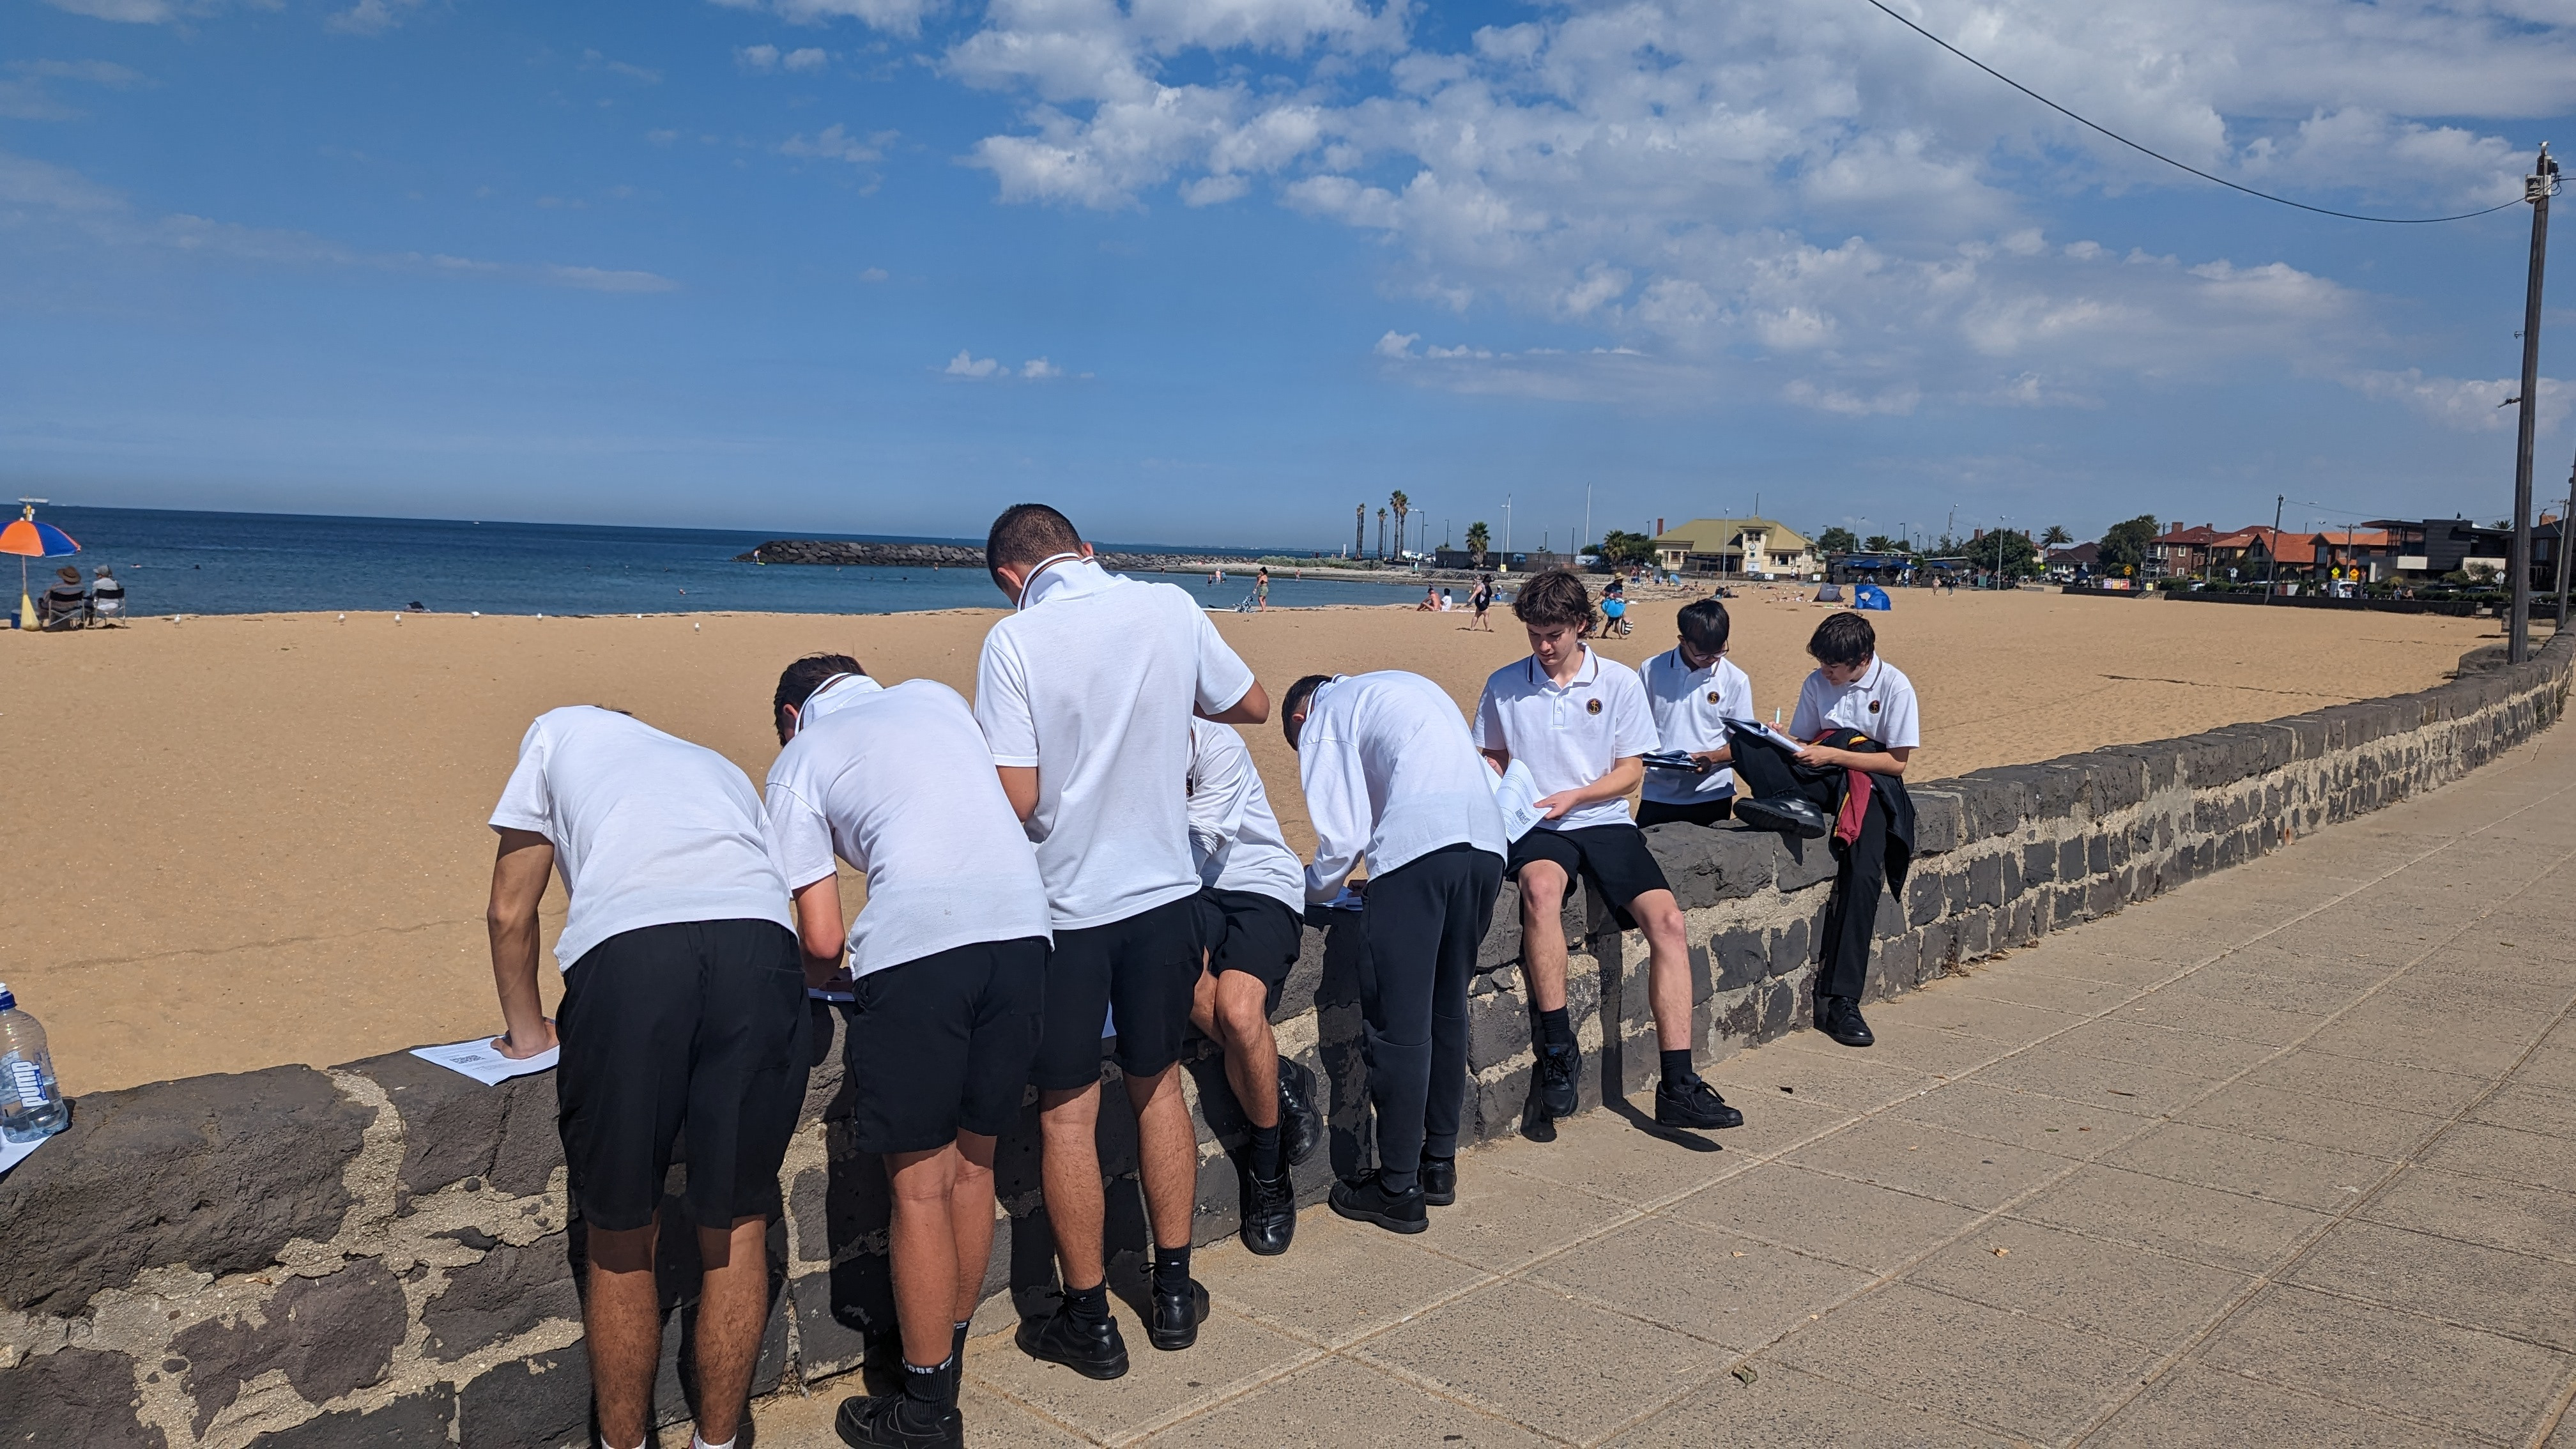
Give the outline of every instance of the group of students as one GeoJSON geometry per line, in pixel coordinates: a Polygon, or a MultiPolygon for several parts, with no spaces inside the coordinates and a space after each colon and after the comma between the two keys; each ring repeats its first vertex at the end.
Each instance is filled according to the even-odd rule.
{"type": "MultiPolygon", "coordinates": [[[[1751,719],[1750,693],[1725,654],[1726,614],[1711,600],[1683,610],[1681,646],[1640,674],[1589,649],[1594,610],[1578,577],[1542,574],[1513,603],[1534,652],[1490,678],[1471,726],[1437,684],[1404,671],[1298,678],[1278,706],[1317,841],[1311,862],[1290,850],[1237,725],[1268,722],[1270,697],[1184,589],[1107,574],[1061,512],[1024,503],[992,525],[987,566],[1014,608],[984,640],[973,705],[935,680],[878,681],[847,655],[813,655],[788,664],[769,703],[780,749],[762,792],[723,757],[609,709],[575,705],[538,716],[490,824],[500,833],[488,918],[508,1056],[559,1049],[560,1130],[589,1260],[584,1318],[603,1446],[643,1443],[660,1345],[655,1222],[677,1138],[686,1129],[684,1208],[700,1239],[696,1446],[725,1449],[738,1433],[768,1303],[765,1236],[806,1087],[809,989],[847,998],[846,1069],[854,1145],[885,1162],[902,1388],[844,1402],[835,1427],[850,1445],[960,1445],[957,1368],[994,1235],[994,1147],[1035,1089],[1043,1200],[1061,1274],[1060,1306],[1019,1326],[1023,1351],[1098,1380],[1124,1375],[1128,1353],[1107,1298],[1097,1123],[1103,1060],[1115,1060],[1137,1121],[1139,1175],[1153,1244],[1144,1331],[1157,1350],[1190,1348],[1209,1305],[1190,1269],[1198,1142],[1176,1068],[1192,1028],[1217,1043],[1249,1137],[1239,1161],[1242,1241],[1256,1254],[1287,1252],[1296,1226],[1289,1170],[1323,1135],[1307,1072],[1278,1056],[1270,1025],[1311,905],[1356,901],[1365,948],[1359,986],[1377,1166],[1329,1192],[1340,1215],[1409,1234],[1456,1197],[1469,981],[1504,877],[1518,880],[1542,1114],[1576,1111],[1580,1057],[1565,1005],[1564,892],[1581,876],[1646,934],[1662,1066],[1655,1115],[1668,1126],[1723,1129],[1743,1120],[1692,1068],[1691,983],[1682,915],[1625,803],[1648,755],[1680,748],[1690,759],[1646,778],[1646,823],[1723,820],[1733,804],[1725,721],[1751,719]],[[570,899],[556,954],[566,989],[550,1022],[537,992],[538,906],[558,870],[570,899]],[[1538,785],[1537,826],[1510,838],[1495,781],[1517,762],[1538,785]],[[845,911],[836,860],[866,877],[864,909],[845,911]]],[[[1821,651],[1799,715],[1844,735],[1771,762],[1790,781],[1768,827],[1814,834],[1824,806],[1851,814],[1832,774],[1900,775],[1913,743],[1911,693],[1895,670],[1867,661],[1856,675],[1821,651]]],[[[1875,838],[1834,821],[1839,855],[1858,857],[1875,838]]],[[[1877,821],[1902,790],[1862,800],[1877,821]]]]}

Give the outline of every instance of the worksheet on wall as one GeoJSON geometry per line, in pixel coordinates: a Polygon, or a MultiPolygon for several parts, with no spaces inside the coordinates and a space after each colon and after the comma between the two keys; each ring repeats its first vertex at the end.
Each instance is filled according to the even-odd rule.
{"type": "Polygon", "coordinates": [[[487,1085],[495,1085],[510,1078],[551,1069],[557,1064],[560,1048],[556,1046],[527,1059],[512,1059],[504,1056],[492,1046],[493,1037],[483,1037],[451,1045],[414,1048],[410,1054],[470,1077],[487,1085]]]}
{"type": "Polygon", "coordinates": [[[5,1174],[19,1162],[43,1145],[49,1138],[40,1138],[27,1142],[10,1142],[0,1138],[0,1174],[5,1174]]]}

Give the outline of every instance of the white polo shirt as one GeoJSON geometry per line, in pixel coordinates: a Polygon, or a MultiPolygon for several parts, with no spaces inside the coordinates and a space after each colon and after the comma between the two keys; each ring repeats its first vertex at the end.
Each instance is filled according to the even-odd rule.
{"type": "Polygon", "coordinates": [[[1852,728],[1890,749],[1919,747],[1919,734],[1916,695],[1907,677],[1884,660],[1876,657],[1852,684],[1838,688],[1827,682],[1822,670],[1812,671],[1803,683],[1789,733],[1805,742],[1829,727],[1852,728]]]}
{"type": "Polygon", "coordinates": [[[1003,792],[981,733],[963,698],[941,682],[916,679],[882,689],[862,677],[836,682],[807,703],[804,726],[776,758],[765,784],[767,837],[791,891],[832,876],[836,854],[867,877],[867,899],[848,930],[850,970],[857,977],[971,943],[1051,937],[1051,918],[1034,853],[1003,792]]]}
{"type": "MultiPolygon", "coordinates": [[[[1722,721],[1756,719],[1748,675],[1722,654],[1708,668],[1693,670],[1677,648],[1651,658],[1641,675],[1662,750],[1698,754],[1727,747],[1722,721]]],[[[1731,798],[1736,791],[1732,770],[1721,767],[1697,776],[1649,768],[1642,790],[1643,799],[1670,804],[1695,804],[1731,798]]]]}
{"type": "Polygon", "coordinates": [[[523,735],[518,762],[488,823],[494,828],[540,833],[553,845],[570,906],[554,955],[567,971],[598,943],[626,931],[661,924],[739,919],[768,920],[793,930],[787,887],[764,836],[759,798],[744,773],[721,755],[611,710],[575,705],[540,714],[523,735]]]}
{"type": "Polygon", "coordinates": [[[1184,786],[1192,753],[1187,725],[1194,710],[1218,714],[1241,700],[1255,682],[1251,669],[1226,645],[1193,598],[1178,586],[1116,578],[1086,559],[1047,567],[1029,584],[1018,612],[994,625],[982,647],[974,712],[996,765],[1037,768],[1040,801],[1025,830],[1035,849],[1056,929],[1077,929],[1121,920],[1197,892],[1200,882],[1190,854],[1184,786]]]}
{"type": "Polygon", "coordinates": [[[1382,877],[1431,852],[1460,842],[1505,858],[1509,847],[1500,812],[1493,800],[1494,773],[1478,752],[1456,707],[1441,687],[1418,675],[1397,670],[1334,677],[1311,694],[1299,741],[1300,781],[1318,843],[1315,861],[1305,872],[1305,895],[1312,902],[1332,899],[1364,856],[1372,877],[1382,877]]]}
{"type": "MultiPolygon", "coordinates": [[[[1478,749],[1501,750],[1527,765],[1542,795],[1580,788],[1608,774],[1619,759],[1644,755],[1658,748],[1657,729],[1638,672],[1586,646],[1582,663],[1571,682],[1559,687],[1533,656],[1499,670],[1488,678],[1476,715],[1473,738],[1478,749]]],[[[1613,798],[1584,806],[1556,819],[1540,821],[1539,828],[1565,830],[1634,822],[1625,799],[1613,798]]]]}
{"type": "Polygon", "coordinates": [[[1192,718],[1189,728],[1193,752],[1188,778],[1188,818],[1191,852],[1204,888],[1249,892],[1275,899],[1302,916],[1305,901],[1302,863],[1288,846],[1247,745],[1235,727],[1192,718]]]}

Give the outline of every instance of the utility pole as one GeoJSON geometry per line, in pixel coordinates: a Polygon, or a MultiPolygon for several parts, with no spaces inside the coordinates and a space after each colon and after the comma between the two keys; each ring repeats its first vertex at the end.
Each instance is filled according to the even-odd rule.
{"type": "Polygon", "coordinates": [[[2265,603],[2269,606],[2275,594],[2280,544],[2280,525],[2284,495],[2276,495],[2276,515],[2274,528],[2267,547],[2267,562],[2265,603]]]}
{"type": "Polygon", "coordinates": [[[2526,200],[2534,207],[2532,225],[2523,346],[2513,529],[2509,563],[2513,577],[2507,637],[2508,663],[2525,663],[2529,654],[2528,626],[2530,599],[2532,476],[2538,378],[2538,353],[2541,319],[2549,198],[2557,188],[2558,168],[2544,141],[2539,149],[2534,172],[2526,177],[2526,200]]]}
{"type": "Polygon", "coordinates": [[[2569,549],[2576,533],[2576,510],[2576,466],[2571,466],[2568,502],[2559,522],[2559,533],[2555,544],[2557,593],[2556,632],[2566,632],[2569,622],[2570,588],[2571,582],[2569,549]]]}
{"type": "Polygon", "coordinates": [[[1506,525],[1504,551],[1507,562],[1512,548],[1511,520],[1512,512],[1512,504],[1511,495],[1507,493],[1505,512],[1506,516],[1506,525]]]}
{"type": "Polygon", "coordinates": [[[1591,537],[1590,520],[1593,486],[1587,483],[1584,519],[1582,532],[1577,538],[1573,552],[1577,555],[1577,561],[1579,567],[1579,555],[1583,541],[1591,537]]]}

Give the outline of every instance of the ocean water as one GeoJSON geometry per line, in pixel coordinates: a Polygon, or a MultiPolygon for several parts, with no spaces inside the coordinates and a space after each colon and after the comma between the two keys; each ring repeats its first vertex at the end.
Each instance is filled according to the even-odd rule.
{"type": "MultiPolygon", "coordinates": [[[[111,565],[137,615],[399,610],[416,600],[432,611],[564,615],[718,611],[864,613],[1007,605],[983,570],[737,564],[732,557],[774,537],[827,537],[981,545],[981,540],[647,528],[64,507],[43,507],[38,514],[83,544],[79,556],[29,562],[29,586],[40,594],[60,564],[111,565]]],[[[1410,602],[1421,586],[1300,580],[1273,574],[1273,607],[1410,602]]],[[[1250,566],[1211,586],[1205,573],[1150,575],[1186,587],[1209,607],[1231,608],[1251,591],[1250,566]]]]}

